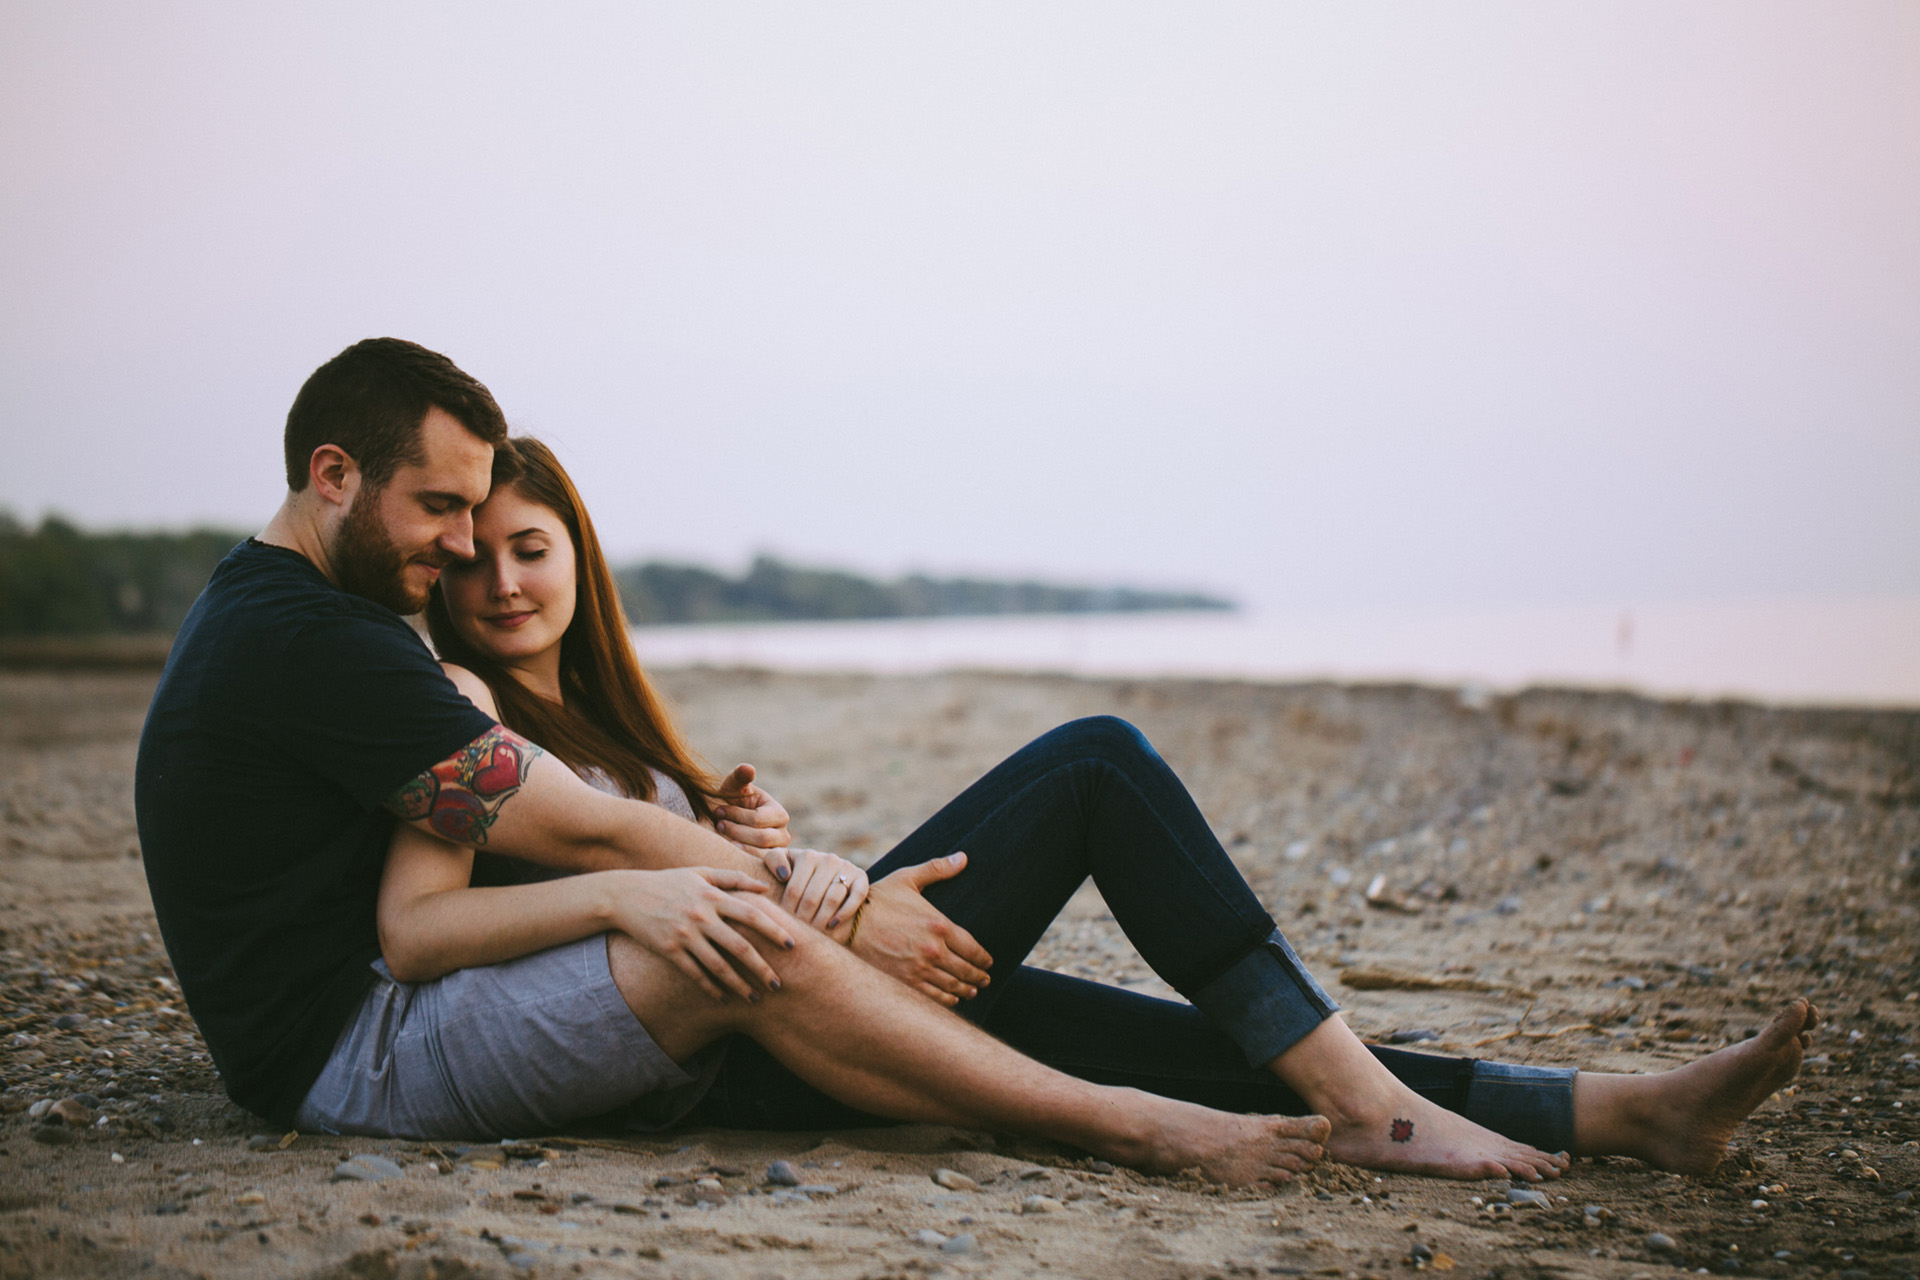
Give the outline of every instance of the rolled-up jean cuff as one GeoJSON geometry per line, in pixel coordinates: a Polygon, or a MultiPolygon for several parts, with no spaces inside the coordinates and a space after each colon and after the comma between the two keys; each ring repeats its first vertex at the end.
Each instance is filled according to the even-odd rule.
{"type": "Polygon", "coordinates": [[[1264,1066],[1307,1035],[1339,1008],[1309,973],[1281,931],[1277,928],[1248,954],[1199,990],[1186,993],[1192,1004],[1208,1017],[1244,1051],[1251,1067],[1264,1066]]]}
{"type": "Polygon", "coordinates": [[[1464,1114],[1474,1122],[1516,1141],[1523,1142],[1549,1153],[1570,1150],[1573,1140],[1573,1084],[1576,1068],[1540,1067],[1480,1060],[1474,1062],[1468,1085],[1464,1114]]]}

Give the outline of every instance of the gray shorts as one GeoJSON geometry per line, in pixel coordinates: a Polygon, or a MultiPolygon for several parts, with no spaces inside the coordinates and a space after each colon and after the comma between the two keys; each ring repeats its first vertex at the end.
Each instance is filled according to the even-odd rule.
{"type": "Polygon", "coordinates": [[[432,1139],[490,1139],[551,1133],[573,1122],[625,1109],[623,1128],[658,1128],[679,1119],[696,1105],[720,1064],[720,1049],[703,1051],[689,1070],[669,1059],[630,1010],[611,977],[603,934],[496,965],[460,970],[428,983],[394,981],[383,960],[372,964],[377,978],[294,1118],[299,1129],[312,1132],[432,1139]]]}

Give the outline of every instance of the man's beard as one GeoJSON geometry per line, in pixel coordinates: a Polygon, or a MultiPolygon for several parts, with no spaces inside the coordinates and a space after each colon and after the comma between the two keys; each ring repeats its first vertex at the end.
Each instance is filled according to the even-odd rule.
{"type": "Polygon", "coordinates": [[[378,493],[364,490],[358,493],[330,549],[330,557],[340,588],[385,606],[402,615],[418,613],[426,603],[430,588],[415,593],[409,590],[405,575],[408,565],[416,561],[444,565],[444,559],[437,555],[409,558],[393,542],[377,516],[378,493]]]}

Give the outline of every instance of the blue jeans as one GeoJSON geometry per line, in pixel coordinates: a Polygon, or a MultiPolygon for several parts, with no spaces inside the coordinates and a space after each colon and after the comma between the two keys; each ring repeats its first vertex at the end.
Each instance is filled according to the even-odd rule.
{"type": "MultiPolygon", "coordinates": [[[[963,849],[969,856],[965,872],[927,888],[926,899],[975,937],[995,959],[993,981],[957,1012],[1028,1056],[1091,1082],[1136,1088],[1225,1110],[1269,1114],[1305,1114],[1309,1107],[1264,1066],[1310,1032],[1338,1008],[1303,965],[1217,841],[1182,783],[1135,727],[1114,717],[1075,720],[1042,736],[988,773],[871,868],[871,879],[963,849]],[[1070,897],[1089,876],[1140,955],[1190,1006],[1025,966],[1024,960],[1070,897]]],[[[1567,1149],[1572,1141],[1572,1069],[1529,1067],[1371,1047],[1376,1058],[1412,1090],[1497,1132],[1551,1152],[1567,1149]]],[[[886,1123],[814,1091],[752,1042],[738,1037],[698,1116],[706,1124],[759,1129],[822,1129],[886,1123]]]]}

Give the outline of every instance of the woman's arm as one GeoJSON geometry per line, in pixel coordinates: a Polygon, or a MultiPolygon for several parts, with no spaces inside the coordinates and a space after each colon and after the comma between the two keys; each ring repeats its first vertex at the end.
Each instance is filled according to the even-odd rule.
{"type": "Polygon", "coordinates": [[[724,999],[723,986],[744,1000],[753,998],[742,968],[771,990],[774,972],[734,926],[753,929],[781,946],[792,947],[792,937],[780,918],[755,896],[766,892],[761,882],[739,872],[704,867],[654,871],[617,870],[566,877],[533,885],[496,888],[469,888],[472,852],[399,824],[391,842],[377,907],[378,932],[384,958],[397,981],[423,982],[457,969],[501,962],[612,929],[622,931],[674,963],[717,999],[724,999]]]}

